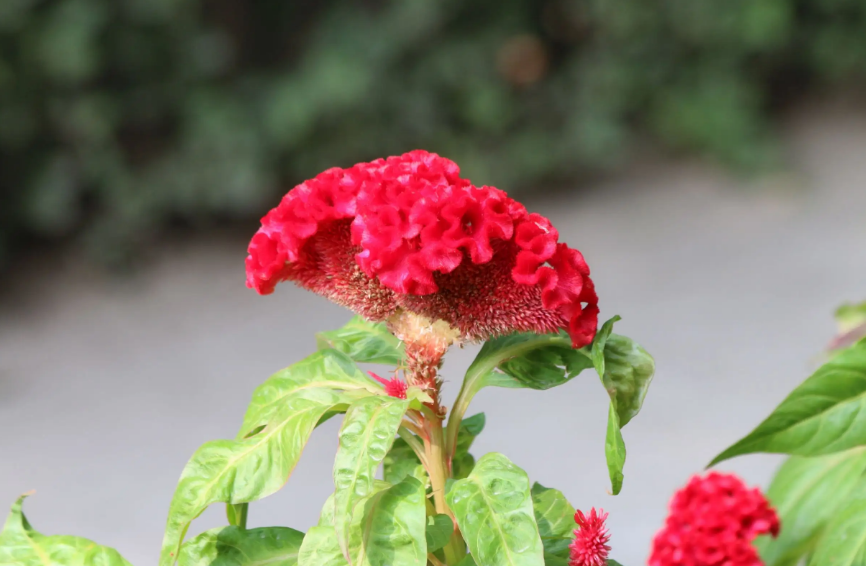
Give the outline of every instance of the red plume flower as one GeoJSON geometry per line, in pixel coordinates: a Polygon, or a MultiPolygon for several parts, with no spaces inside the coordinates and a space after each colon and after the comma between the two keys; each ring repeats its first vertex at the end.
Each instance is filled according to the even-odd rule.
{"type": "Polygon", "coordinates": [[[407,384],[396,376],[389,380],[382,377],[371,371],[367,371],[369,375],[383,386],[387,395],[401,399],[407,399],[407,390],[408,388],[407,384]]]}
{"type": "Polygon", "coordinates": [[[278,282],[290,280],[374,321],[385,321],[399,312],[411,312],[435,321],[444,321],[464,340],[480,340],[517,331],[551,332],[564,328],[577,348],[591,343],[597,327],[597,298],[583,255],[558,241],[558,232],[545,217],[531,213],[500,190],[488,186],[476,187],[460,177],[456,163],[419,149],[400,156],[359,164],[346,169],[332,168],[295,187],[262,220],[262,225],[251,241],[246,262],[247,285],[262,294],[271,293],[278,282]]]}
{"type": "Polygon", "coordinates": [[[664,527],[655,537],[649,566],[759,566],[763,564],[752,543],[755,537],[768,533],[775,537],[779,534],[780,526],[778,515],[758,488],[748,489],[742,481],[734,475],[711,472],[704,477],[694,476],[686,486],[675,494],[670,504],[669,514],[664,527]]]}
{"type": "Polygon", "coordinates": [[[607,544],[611,538],[604,524],[608,514],[601,509],[597,513],[594,507],[589,514],[585,516],[579,509],[575,514],[575,521],[579,528],[574,531],[575,538],[569,546],[570,553],[569,566],[606,566],[608,555],[611,549],[607,544]]]}

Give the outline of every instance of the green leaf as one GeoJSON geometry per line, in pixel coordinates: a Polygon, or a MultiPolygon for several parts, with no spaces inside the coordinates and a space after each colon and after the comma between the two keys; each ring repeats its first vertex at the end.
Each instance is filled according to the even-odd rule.
{"type": "Polygon", "coordinates": [[[348,408],[340,434],[339,447],[334,464],[335,496],[335,527],[339,543],[344,555],[348,555],[349,534],[348,530],[352,519],[354,509],[359,500],[369,494],[373,488],[374,474],[392,446],[403,417],[408,407],[408,401],[388,396],[374,396],[360,399],[348,408]]]}
{"type": "Polygon", "coordinates": [[[766,566],[783,566],[795,564],[812,549],[827,523],[847,500],[851,493],[861,480],[866,467],[866,448],[860,448],[828,456],[808,458],[792,456],[784,463],[776,474],[767,492],[767,496],[777,511],[784,527],[777,538],[761,537],[755,543],[766,566]]]}
{"type": "MultiPolygon", "coordinates": [[[[299,552],[298,562],[299,566],[348,566],[348,561],[344,557],[333,528],[326,526],[317,526],[309,529],[305,536],[299,552]]],[[[354,563],[353,566],[361,566],[354,563]]]]}
{"type": "Polygon", "coordinates": [[[258,500],[279,490],[290,476],[312,431],[323,415],[335,407],[349,403],[344,395],[330,388],[301,388],[293,394],[283,397],[283,402],[272,411],[264,428],[256,434],[240,441],[222,440],[208,442],[197,450],[183,471],[170,506],[160,560],[160,566],[170,566],[174,561],[184,536],[192,520],[202,513],[210,504],[217,502],[236,504],[258,500]]]}
{"type": "Polygon", "coordinates": [[[0,537],[0,564],[14,566],[131,566],[114,548],[98,545],[90,540],[78,537],[62,535],[46,536],[35,531],[27,520],[22,511],[23,501],[30,494],[24,494],[13,504],[0,537]]]}
{"type": "Polygon", "coordinates": [[[475,459],[469,452],[470,449],[476,437],[483,431],[486,421],[485,413],[480,413],[464,419],[463,418],[457,435],[456,450],[452,460],[452,476],[456,479],[462,479],[468,476],[474,467],[475,463],[475,459]]]}
{"type": "Polygon", "coordinates": [[[337,330],[318,333],[316,337],[319,350],[330,348],[340,351],[356,362],[363,363],[378,363],[392,365],[400,365],[404,355],[404,348],[402,342],[387,330],[387,326],[383,323],[374,323],[366,321],[361,316],[355,316],[345,326],[337,330]]]}
{"type": "Polygon", "coordinates": [[[421,463],[414,451],[405,440],[401,438],[397,438],[383,461],[383,476],[384,480],[392,484],[398,483],[406,477],[414,474],[415,470],[421,463]]]}
{"type": "Polygon", "coordinates": [[[565,557],[558,555],[544,553],[544,562],[545,566],[569,566],[569,560],[565,557]]]}
{"type": "MultiPolygon", "coordinates": [[[[485,353],[484,349],[492,342],[503,341],[502,346],[490,348],[495,352],[491,354],[494,358],[510,351],[523,350],[519,355],[510,356],[497,363],[498,370],[515,380],[515,386],[541,390],[549,389],[566,383],[585,369],[593,366],[587,349],[573,349],[566,334],[562,333],[558,335],[519,334],[492,340],[487,342],[479,354],[480,359],[485,353]]],[[[498,386],[505,386],[500,379],[491,379],[488,384],[498,386]]]]}
{"type": "Polygon", "coordinates": [[[477,566],[477,565],[474,559],[471,554],[467,554],[458,564],[458,566],[477,566]]]}
{"type": "Polygon", "coordinates": [[[620,563],[612,559],[608,559],[607,562],[607,566],[622,566],[620,563]]]}
{"type": "Polygon", "coordinates": [[[603,373],[600,373],[604,386],[615,405],[621,428],[637,415],[641,408],[654,375],[655,365],[653,358],[642,347],[632,340],[623,336],[612,334],[605,340],[603,373]]]}
{"type": "Polygon", "coordinates": [[[544,564],[542,543],[533,512],[529,481],[527,474],[501,454],[490,453],[480,459],[468,478],[456,481],[446,496],[448,504],[455,516],[477,566],[540,566],[544,564]]]}
{"type": "MultiPolygon", "coordinates": [[[[243,423],[236,439],[241,440],[253,434],[257,428],[267,425],[291,397],[312,389],[329,389],[356,392],[379,393],[381,388],[371,380],[345,355],[334,350],[325,350],[314,354],[297,363],[274,374],[254,391],[252,399],[245,414],[243,423]]],[[[325,416],[329,419],[334,413],[325,416]]]]}
{"type": "Polygon", "coordinates": [[[818,456],[846,450],[866,443],[866,343],[861,343],[841,352],[826,363],[802,384],[795,389],[756,429],[712,460],[710,466],[739,455],[759,452],[780,453],[803,456],[818,456]]]}
{"type": "Polygon", "coordinates": [[[544,548],[545,555],[568,556],[568,546],[573,536],[573,532],[576,527],[574,519],[575,510],[559,490],[547,488],[536,482],[532,487],[531,492],[534,514],[544,548]]]}
{"type": "Polygon", "coordinates": [[[612,332],[613,325],[621,319],[620,315],[616,315],[604,323],[598,330],[591,346],[591,356],[592,362],[599,376],[604,376],[605,372],[605,359],[604,352],[607,341],[612,332]]]}
{"type": "MultiPolygon", "coordinates": [[[[423,485],[416,478],[408,477],[399,484],[376,492],[360,500],[354,512],[349,529],[349,542],[347,550],[352,566],[389,566],[393,565],[422,566],[426,563],[427,550],[425,530],[425,494],[423,485]]],[[[299,566],[344,566],[348,564],[337,538],[335,528],[321,524],[311,529],[306,536],[300,550],[299,566]]]]}
{"type": "Polygon", "coordinates": [[[843,506],[834,514],[834,518],[827,525],[825,533],[819,540],[809,561],[809,566],[861,566],[866,563],[866,482],[861,481],[859,485],[843,506]]]}
{"type": "Polygon", "coordinates": [[[298,553],[305,534],[290,528],[282,527],[272,527],[245,529],[233,526],[210,529],[188,541],[182,546],[178,559],[178,566],[261,566],[266,564],[270,566],[296,566],[298,562],[298,553]]]}
{"type": "Polygon", "coordinates": [[[621,428],[618,415],[613,402],[610,403],[605,443],[605,453],[609,476],[611,480],[611,491],[614,496],[620,493],[624,479],[623,470],[626,457],[626,449],[621,432],[621,428]]]}
{"type": "Polygon", "coordinates": [[[448,543],[454,531],[454,527],[453,522],[449,516],[444,514],[437,514],[432,516],[427,517],[426,537],[427,549],[428,553],[433,552],[442,548],[448,543]]]}

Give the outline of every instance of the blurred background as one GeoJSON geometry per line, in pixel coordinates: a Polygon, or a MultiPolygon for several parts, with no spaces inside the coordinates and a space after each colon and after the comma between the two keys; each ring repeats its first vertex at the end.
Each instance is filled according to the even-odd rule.
{"type": "MultiPolygon", "coordinates": [[[[288,286],[262,298],[243,287],[245,247],[261,216],[292,186],[324,169],[423,147],[454,159],[473,182],[498,186],[552,219],[566,241],[585,252],[601,295],[602,316],[624,315],[619,331],[634,337],[657,357],[658,373],[642,414],[623,431],[629,450],[623,494],[608,497],[603,455],[606,395],[589,376],[554,392],[484,391],[475,404],[487,413],[489,429],[478,439],[475,452],[503,451],[543,484],[561,488],[577,507],[603,506],[611,512],[613,556],[627,565],[644,561],[672,491],[720,450],[749,430],[819,363],[822,349],[836,331],[830,314],[839,303],[866,296],[866,4],[861,0],[387,0],[295,2],[281,0],[0,0],[0,429],[0,502],[34,487],[40,495],[28,501],[29,516],[39,531],[83,535],[117,548],[135,564],[155,563],[170,495],[185,461],[206,439],[233,437],[253,388],[273,372],[313,352],[313,332],[339,327],[350,313],[288,286]]],[[[306,531],[332,487],[330,475],[338,422],[320,428],[286,489],[251,508],[251,525],[285,524],[306,531]]],[[[766,483],[779,459],[749,456],[729,464],[752,483],[766,483]]],[[[450,398],[476,350],[471,346],[452,354],[445,368],[450,398]]],[[[193,525],[192,534],[221,523],[221,509],[212,509],[193,525]]]]}

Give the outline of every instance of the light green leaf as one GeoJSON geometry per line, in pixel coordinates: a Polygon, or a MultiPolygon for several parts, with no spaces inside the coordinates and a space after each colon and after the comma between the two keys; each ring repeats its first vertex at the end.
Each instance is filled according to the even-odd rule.
{"type": "Polygon", "coordinates": [[[404,348],[402,342],[387,330],[387,326],[383,323],[374,323],[366,321],[361,316],[355,316],[345,326],[337,330],[318,333],[316,337],[319,350],[332,348],[343,353],[356,362],[365,363],[378,363],[392,365],[400,365],[404,355],[404,348]]]}
{"type": "Polygon", "coordinates": [[[562,493],[558,490],[547,488],[536,482],[532,487],[531,491],[534,514],[544,548],[545,555],[568,556],[568,546],[573,536],[573,532],[576,527],[574,519],[575,510],[562,493]]]}
{"type": "Polygon", "coordinates": [[[28,522],[22,511],[23,501],[29,494],[24,494],[13,504],[3,529],[0,533],[0,564],[12,566],[131,566],[114,548],[98,545],[90,540],[78,537],[62,535],[46,536],[35,531],[28,522]]]}
{"type": "Polygon", "coordinates": [[[611,493],[616,496],[620,493],[624,479],[623,470],[626,457],[626,449],[621,432],[621,428],[618,415],[613,402],[610,403],[605,443],[605,453],[609,475],[611,482],[611,493]]]}
{"type": "MultiPolygon", "coordinates": [[[[355,509],[349,528],[349,542],[347,550],[353,566],[389,566],[393,565],[422,566],[426,563],[427,550],[425,531],[425,495],[423,486],[416,478],[408,477],[403,482],[385,489],[381,489],[361,499],[355,509]]],[[[320,519],[319,526],[310,529],[301,547],[298,566],[344,566],[348,564],[337,538],[335,529],[320,519]]]]}
{"type": "Polygon", "coordinates": [[[444,514],[437,514],[432,516],[427,517],[426,537],[427,547],[427,552],[434,552],[444,547],[450,539],[454,531],[454,527],[453,522],[449,516],[444,514]]]}
{"type": "Polygon", "coordinates": [[[843,351],[826,363],[786,398],[755,430],[713,459],[710,466],[738,455],[760,452],[781,453],[803,456],[818,456],[846,450],[866,443],[866,343],[860,343],[843,351]]]}
{"type": "Polygon", "coordinates": [[[298,555],[304,534],[296,530],[284,527],[271,527],[248,529],[243,529],[233,526],[210,529],[182,545],[178,560],[178,566],[296,566],[298,562],[298,555]]]}
{"type": "Polygon", "coordinates": [[[471,554],[467,554],[458,564],[458,566],[477,566],[477,565],[474,559],[471,554]]]}
{"type": "Polygon", "coordinates": [[[779,515],[783,528],[777,538],[761,537],[754,543],[767,566],[785,566],[795,564],[813,548],[827,523],[847,500],[853,490],[860,482],[866,469],[866,449],[861,447],[838,454],[814,458],[791,457],[784,463],[776,474],[767,492],[767,496],[779,515]]]}
{"type": "Polygon", "coordinates": [[[861,566],[866,563],[866,482],[861,481],[859,485],[841,508],[834,514],[834,518],[828,523],[825,533],[818,542],[809,562],[809,566],[861,566]]]}
{"type": "Polygon", "coordinates": [[[456,479],[462,479],[468,476],[474,467],[475,463],[475,459],[469,452],[470,449],[476,437],[483,431],[486,421],[485,413],[480,413],[464,419],[463,418],[457,435],[456,450],[452,460],[452,476],[456,479]]]}
{"type": "Polygon", "coordinates": [[[472,555],[478,566],[540,566],[544,564],[542,543],[534,517],[528,477],[526,473],[501,454],[490,453],[480,459],[468,478],[456,481],[446,497],[449,505],[468,544],[472,555]]]}
{"type": "Polygon", "coordinates": [[[298,562],[299,566],[348,566],[348,562],[344,556],[337,540],[336,533],[332,527],[315,526],[309,529],[305,536],[299,552],[298,562]]]}
{"type": "Polygon", "coordinates": [[[605,359],[604,352],[606,343],[612,332],[613,327],[615,323],[622,319],[617,315],[604,323],[598,330],[591,345],[591,356],[592,362],[599,376],[603,376],[605,372],[605,359]]]}
{"type": "Polygon", "coordinates": [[[364,392],[377,393],[382,389],[370,379],[345,355],[334,350],[325,350],[316,353],[295,364],[274,374],[254,391],[253,396],[245,415],[237,440],[242,440],[262,426],[267,425],[292,396],[300,394],[309,389],[329,389],[353,392],[364,392]]]}
{"type": "Polygon", "coordinates": [[[258,433],[241,441],[223,440],[208,442],[198,449],[183,471],[170,506],[160,561],[160,566],[169,566],[173,564],[183,538],[192,520],[202,513],[211,504],[217,502],[236,504],[257,500],[278,491],[286,482],[298,461],[313,429],[324,414],[347,401],[341,393],[325,388],[306,388],[286,397],[270,416],[267,425],[258,433]]]}
{"type": "Polygon", "coordinates": [[[373,486],[375,472],[384,459],[391,447],[408,406],[408,401],[386,396],[375,396],[361,399],[352,404],[347,411],[340,434],[339,445],[334,467],[335,493],[335,526],[337,537],[344,555],[348,555],[349,529],[355,506],[360,499],[370,494],[373,486]]]}

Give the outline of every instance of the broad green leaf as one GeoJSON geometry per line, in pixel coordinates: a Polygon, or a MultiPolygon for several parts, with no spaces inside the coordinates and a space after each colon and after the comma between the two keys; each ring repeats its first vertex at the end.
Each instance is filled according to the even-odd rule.
{"type": "Polygon", "coordinates": [[[0,536],[0,564],[12,566],[131,566],[114,548],[98,545],[90,540],[73,536],[60,535],[46,536],[35,531],[27,520],[22,511],[23,501],[29,494],[24,494],[13,504],[0,536]]]}
{"type": "Polygon", "coordinates": [[[178,559],[178,566],[296,566],[298,562],[298,555],[304,534],[296,530],[284,527],[271,527],[248,529],[243,529],[233,526],[217,528],[207,531],[188,541],[182,546],[178,559]]]}
{"type": "Polygon", "coordinates": [[[336,533],[332,527],[315,526],[309,529],[305,536],[299,552],[298,562],[299,566],[348,566],[348,562],[344,556],[337,540],[336,533]]]}
{"type": "Polygon", "coordinates": [[[236,504],[258,500],[279,490],[286,482],[298,461],[312,431],[322,416],[335,407],[347,403],[343,394],[326,388],[306,388],[286,397],[270,416],[267,425],[258,433],[241,441],[223,440],[208,442],[198,449],[183,471],[170,506],[160,560],[160,566],[169,566],[173,564],[183,538],[192,520],[202,513],[211,504],[217,502],[236,504]]]}
{"type": "MultiPolygon", "coordinates": [[[[584,370],[593,365],[587,349],[573,349],[568,336],[563,333],[558,335],[546,335],[524,334],[505,337],[489,341],[484,346],[502,339],[505,343],[501,348],[497,348],[494,356],[516,349],[524,350],[521,354],[506,358],[497,364],[498,369],[516,382],[515,386],[541,390],[545,390],[564,384],[584,370]]],[[[490,385],[503,386],[498,380],[489,380],[490,385]]],[[[482,347],[479,358],[485,353],[482,347]]]]}
{"type": "Polygon", "coordinates": [[[866,482],[861,481],[859,485],[841,508],[834,514],[834,518],[829,522],[823,535],[819,540],[809,561],[809,566],[861,566],[866,563],[866,482]]]}
{"type": "Polygon", "coordinates": [[[477,566],[477,565],[474,559],[471,554],[467,554],[458,564],[458,566],[477,566]]]}
{"type": "Polygon", "coordinates": [[[363,564],[365,559],[371,566],[426,566],[427,560],[425,486],[414,477],[408,477],[399,483],[372,496],[363,506],[363,516],[361,534],[361,549],[364,557],[352,561],[353,564],[363,564]]]}
{"type": "Polygon", "coordinates": [[[612,559],[608,559],[607,562],[607,566],[622,566],[620,563],[612,559]]]}
{"type": "Polygon", "coordinates": [[[386,396],[373,396],[360,399],[351,405],[347,411],[339,437],[339,444],[334,467],[335,493],[335,527],[339,543],[344,555],[348,554],[349,535],[348,531],[356,503],[372,491],[375,472],[389,452],[408,406],[408,401],[386,396]]]}
{"type": "Polygon", "coordinates": [[[609,475],[611,482],[611,493],[616,496],[620,493],[624,479],[623,470],[626,457],[626,449],[621,432],[621,428],[618,415],[613,402],[611,402],[609,411],[605,442],[605,453],[609,475]]]}
{"type": "Polygon", "coordinates": [[[413,450],[406,441],[401,438],[397,438],[383,461],[383,476],[384,480],[392,484],[398,483],[406,477],[414,474],[417,467],[421,465],[420,461],[413,450]]]}
{"type": "MultiPolygon", "coordinates": [[[[236,439],[241,441],[259,428],[269,423],[291,397],[312,389],[328,389],[377,393],[382,389],[370,379],[345,355],[334,350],[326,350],[316,353],[295,364],[274,374],[254,391],[252,399],[245,414],[243,423],[236,439]]],[[[328,413],[321,418],[330,418],[335,413],[328,413]]]]}
{"type": "MultiPolygon", "coordinates": [[[[347,550],[352,566],[389,566],[393,565],[422,566],[426,563],[427,550],[426,539],[425,494],[423,485],[416,478],[408,477],[399,484],[375,492],[359,501],[349,526],[349,542],[347,550]]],[[[346,566],[348,563],[338,542],[335,529],[321,520],[318,526],[309,530],[300,549],[299,566],[346,566]]]]}
{"type": "Polygon", "coordinates": [[[795,389],[755,430],[713,459],[710,466],[736,456],[757,452],[780,453],[803,456],[820,456],[846,450],[866,443],[866,343],[860,343],[842,352],[826,363],[802,384],[795,389]]]}
{"type": "MultiPolygon", "coordinates": [[[[335,497],[332,493],[327,499],[322,508],[317,526],[327,526],[333,529],[335,524],[334,518],[335,512],[335,497]]],[[[362,501],[364,501],[370,497],[383,490],[389,488],[392,484],[386,481],[379,480],[375,480],[370,495],[362,501]]]]}
{"type": "Polygon", "coordinates": [[[614,402],[619,419],[620,426],[624,427],[633,418],[637,415],[641,408],[654,375],[655,365],[653,358],[639,345],[627,337],[611,334],[605,342],[602,381],[611,398],[614,402]]]}
{"type": "Polygon", "coordinates": [[[392,365],[398,365],[403,361],[404,349],[402,342],[387,330],[387,326],[383,323],[371,323],[359,316],[355,316],[345,326],[337,330],[318,333],[316,337],[319,349],[333,348],[343,353],[356,362],[367,363],[378,363],[392,365]]]}
{"type": "Polygon", "coordinates": [[[783,528],[777,538],[761,537],[755,543],[766,566],[785,566],[795,564],[812,549],[827,523],[847,500],[854,488],[861,482],[866,466],[866,449],[861,447],[838,454],[814,458],[791,457],[784,463],[776,474],[767,492],[767,496],[778,512],[783,528]]]}
{"type": "Polygon", "coordinates": [[[531,492],[534,514],[544,548],[545,555],[563,556],[568,554],[568,546],[573,536],[573,532],[576,527],[574,519],[575,510],[562,493],[558,490],[547,488],[536,482],[532,487],[531,492]]]}
{"type": "Polygon", "coordinates": [[[544,562],[545,566],[569,566],[569,562],[568,558],[558,555],[546,553],[544,555],[544,562]]]}
{"type": "Polygon", "coordinates": [[[427,518],[426,534],[427,552],[433,552],[442,548],[448,543],[454,531],[454,527],[453,522],[449,516],[444,514],[436,514],[427,518]]]}
{"type": "Polygon", "coordinates": [[[527,474],[501,454],[490,453],[480,459],[468,478],[456,481],[446,496],[450,508],[454,513],[461,531],[478,566],[540,566],[544,564],[542,543],[533,512],[529,481],[527,474]]]}

